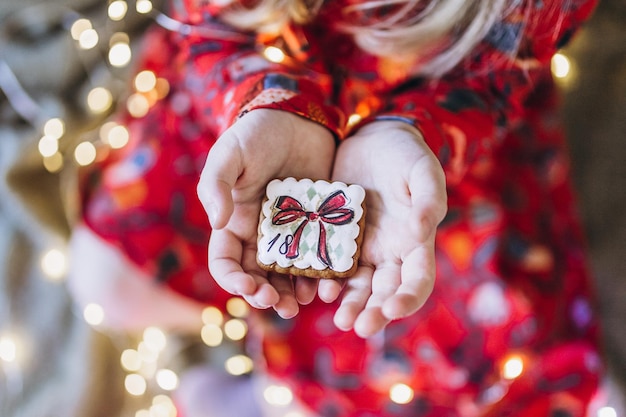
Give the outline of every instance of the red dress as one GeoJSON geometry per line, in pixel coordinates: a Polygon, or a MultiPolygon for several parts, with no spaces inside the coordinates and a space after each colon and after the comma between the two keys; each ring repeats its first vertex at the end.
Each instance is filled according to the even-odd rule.
{"type": "Polygon", "coordinates": [[[228,296],[214,282],[207,271],[206,248],[211,229],[194,190],[211,143],[238,117],[255,108],[274,108],[293,112],[327,126],[340,139],[349,135],[348,116],[358,114],[363,122],[392,118],[416,125],[440,160],[447,174],[449,211],[437,235],[437,282],[430,300],[417,314],[389,325],[383,332],[367,341],[335,328],[331,320],[336,306],[317,302],[301,308],[298,317],[287,321],[265,312],[255,324],[263,323],[262,354],[267,371],[290,387],[298,399],[320,415],[333,417],[450,416],[583,416],[603,372],[598,345],[598,325],[583,241],[569,179],[568,159],[556,109],[557,101],[549,69],[550,58],[592,12],[595,0],[518,2],[469,57],[439,81],[414,76],[405,68],[363,52],[335,26],[342,19],[377,19],[373,16],[342,16],[341,7],[347,1],[326,2],[315,21],[304,27],[292,26],[281,38],[261,40],[250,33],[237,32],[219,21],[220,8],[192,6],[193,1],[172,1],[171,15],[191,25],[189,31],[171,32],[158,28],[147,34],[140,69],[149,69],[169,82],[170,94],[154,103],[145,117],[120,116],[130,129],[131,143],[122,150],[111,152],[90,175],[84,194],[84,219],[87,225],[160,282],[189,297],[221,307],[228,296]],[[264,46],[279,45],[288,55],[282,63],[272,63],[262,56],[264,46]],[[409,403],[401,405],[390,398],[390,391],[398,382],[409,387],[409,403]],[[519,47],[516,60],[508,58],[519,47]]]}

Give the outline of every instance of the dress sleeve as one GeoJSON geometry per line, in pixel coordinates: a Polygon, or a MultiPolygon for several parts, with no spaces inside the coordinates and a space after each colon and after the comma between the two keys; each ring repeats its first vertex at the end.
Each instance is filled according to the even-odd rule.
{"type": "Polygon", "coordinates": [[[485,39],[467,59],[449,74],[438,80],[411,79],[389,90],[378,110],[364,121],[391,119],[406,121],[417,127],[442,163],[451,182],[459,181],[473,164],[488,159],[498,144],[524,117],[530,95],[550,83],[550,60],[557,50],[566,45],[574,32],[593,10],[597,0],[578,1],[528,2],[508,13],[505,19],[494,26],[485,39]]]}
{"type": "Polygon", "coordinates": [[[283,55],[282,50],[286,49],[284,31],[279,38],[266,36],[238,30],[220,20],[220,8],[211,8],[187,14],[189,29],[179,42],[181,49],[180,58],[186,79],[184,83],[205,126],[218,136],[240,117],[252,110],[262,108],[276,109],[290,112],[324,125],[339,139],[343,136],[344,114],[330,102],[332,79],[321,63],[291,58],[294,54],[302,51],[292,51],[283,55]]]}

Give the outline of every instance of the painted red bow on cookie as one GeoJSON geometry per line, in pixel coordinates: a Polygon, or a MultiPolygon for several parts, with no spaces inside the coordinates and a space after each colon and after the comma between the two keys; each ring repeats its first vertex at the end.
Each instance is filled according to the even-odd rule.
{"type": "Polygon", "coordinates": [[[305,226],[311,221],[320,221],[320,230],[317,255],[319,260],[328,267],[332,269],[332,263],[329,256],[326,240],[326,230],[323,223],[327,223],[335,225],[344,225],[350,223],[354,217],[354,210],[344,207],[347,203],[348,199],[342,190],[333,193],[322,202],[316,212],[306,211],[300,202],[294,198],[289,196],[281,196],[276,199],[275,207],[280,210],[272,217],[272,224],[277,225],[283,225],[291,223],[303,218],[305,219],[297,228],[293,235],[293,239],[285,256],[290,259],[298,258],[299,254],[299,244],[301,236],[305,226]]]}

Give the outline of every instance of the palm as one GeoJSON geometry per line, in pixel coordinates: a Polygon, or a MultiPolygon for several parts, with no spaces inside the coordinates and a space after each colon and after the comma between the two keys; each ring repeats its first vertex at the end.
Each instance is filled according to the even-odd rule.
{"type": "Polygon", "coordinates": [[[406,228],[411,215],[410,207],[394,203],[393,199],[383,195],[373,195],[367,201],[369,207],[366,228],[366,237],[362,248],[361,259],[363,264],[373,265],[400,264],[402,259],[406,254],[407,249],[415,247],[418,243],[413,233],[406,228]]]}
{"type": "Polygon", "coordinates": [[[367,126],[342,145],[338,152],[333,175],[334,179],[361,184],[368,192],[367,201],[367,222],[359,268],[355,276],[347,281],[340,307],[334,319],[338,326],[345,329],[354,328],[361,336],[368,336],[382,329],[390,320],[411,314],[421,306],[431,292],[434,279],[434,232],[445,211],[445,187],[441,167],[415,131],[395,122],[379,122],[374,126],[367,126]]]}

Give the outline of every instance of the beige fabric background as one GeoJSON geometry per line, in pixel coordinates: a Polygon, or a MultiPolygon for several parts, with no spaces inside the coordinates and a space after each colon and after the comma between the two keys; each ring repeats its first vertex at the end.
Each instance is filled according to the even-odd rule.
{"type": "MultiPolygon", "coordinates": [[[[0,363],[0,417],[94,417],[131,416],[147,400],[132,398],[123,391],[124,373],[119,364],[119,351],[137,344],[132,335],[105,336],[88,327],[74,308],[62,283],[47,282],[38,263],[44,251],[52,247],[63,247],[76,206],[73,194],[77,174],[71,163],[59,174],[49,174],[44,170],[36,146],[41,133],[16,113],[4,94],[0,93],[0,252],[0,337],[10,332],[23,342],[18,347],[16,364],[0,363]]],[[[563,113],[572,149],[575,183],[579,191],[583,219],[589,236],[590,258],[597,280],[601,316],[605,327],[605,347],[611,370],[619,384],[613,395],[619,399],[626,383],[626,183],[626,4],[623,0],[604,0],[596,14],[567,52],[574,60],[574,78],[563,89],[565,104],[563,113]]],[[[82,109],[86,91],[94,85],[105,85],[116,93],[125,91],[125,70],[108,71],[103,56],[108,36],[123,27],[106,19],[106,2],[98,0],[0,0],[0,64],[7,63],[35,103],[38,117],[62,115],[68,123],[68,131],[60,146],[68,153],[78,141],[90,136],[102,118],[90,116],[82,109]],[[90,17],[101,32],[103,50],[78,51],[67,33],[67,13],[69,9],[90,17]]],[[[131,10],[123,26],[136,41],[147,22],[131,10]]]]}

